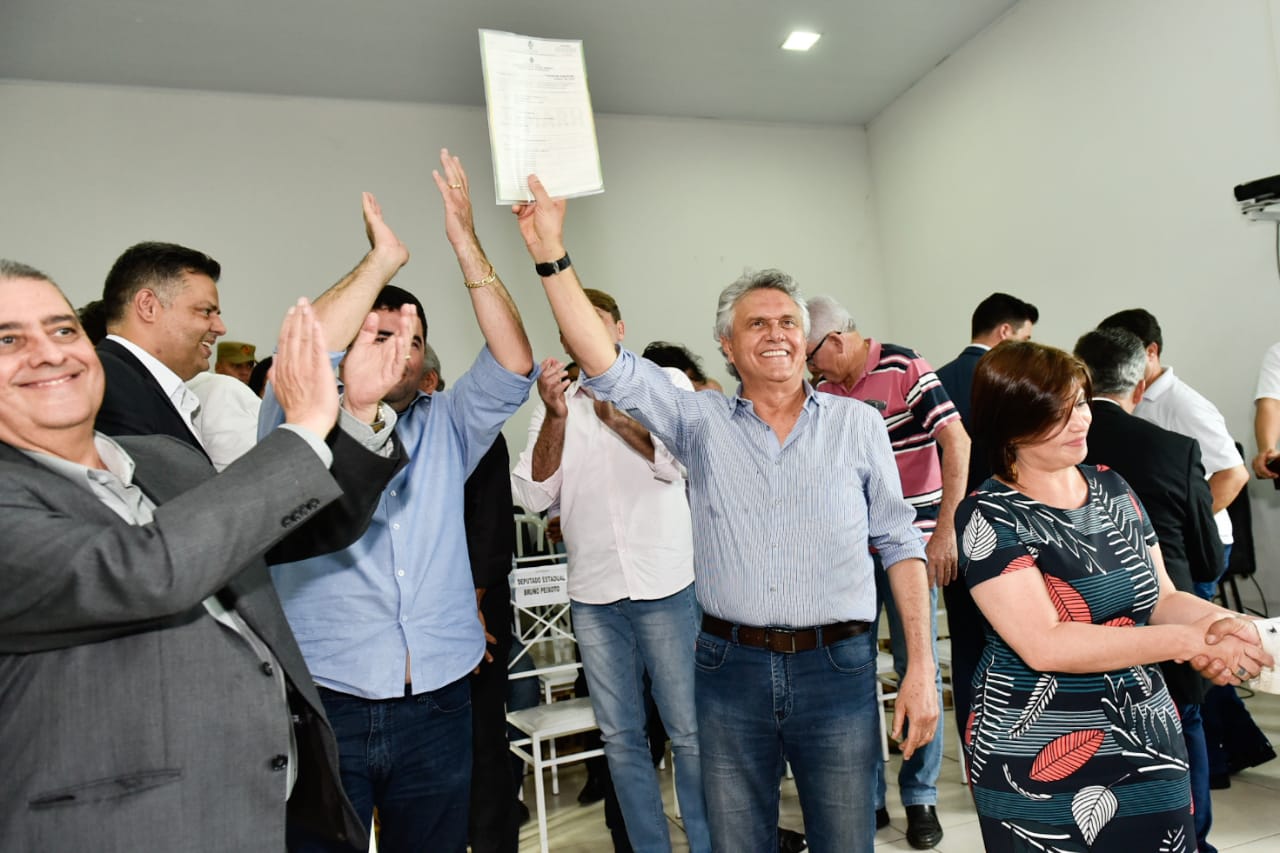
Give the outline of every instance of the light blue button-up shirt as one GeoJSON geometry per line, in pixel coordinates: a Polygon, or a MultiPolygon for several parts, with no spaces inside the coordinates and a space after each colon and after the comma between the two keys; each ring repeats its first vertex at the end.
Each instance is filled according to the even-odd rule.
{"type": "Polygon", "coordinates": [[[697,597],[705,612],[732,622],[756,626],[808,627],[850,620],[872,620],[876,614],[873,570],[868,543],[880,552],[886,567],[907,558],[924,558],[924,542],[914,525],[915,511],[905,502],[886,429],[879,413],[860,401],[815,392],[805,383],[806,400],[799,418],[783,445],[747,399],[715,393],[685,391],[672,385],[657,366],[623,349],[611,369],[582,383],[598,396],[615,403],[654,433],[687,468],[693,524],[697,597]]]}
{"type": "MultiPolygon", "coordinates": [[[[463,523],[463,483],[495,439],[504,422],[523,404],[539,371],[526,378],[503,369],[485,347],[470,370],[443,392],[420,396],[398,417],[394,431],[410,459],[385,488],[367,532],[352,546],[329,555],[272,567],[273,578],[287,617],[315,681],[330,689],[372,700],[404,696],[406,654],[410,655],[413,689],[416,694],[440,688],[469,673],[483,657],[485,643],[478,617],[463,523]]],[[[263,401],[260,433],[282,420],[279,404],[270,392],[263,401]]]]}

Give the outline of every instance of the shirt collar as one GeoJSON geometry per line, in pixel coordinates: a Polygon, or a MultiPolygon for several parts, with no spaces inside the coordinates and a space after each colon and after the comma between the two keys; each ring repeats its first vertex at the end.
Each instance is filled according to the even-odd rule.
{"type": "Polygon", "coordinates": [[[1147,386],[1145,393],[1145,399],[1153,401],[1161,396],[1173,385],[1174,379],[1174,372],[1172,367],[1164,366],[1163,371],[1160,376],[1147,386]]]}
{"type": "MultiPolygon", "coordinates": [[[[732,397],[725,395],[731,411],[747,411],[754,412],[754,405],[752,401],[741,396],[742,386],[740,382],[737,391],[732,397]]],[[[807,379],[802,379],[802,385],[806,398],[802,408],[821,405],[821,397],[807,379]]]]}
{"type": "Polygon", "coordinates": [[[114,341],[125,348],[139,360],[160,385],[166,395],[171,399],[176,399],[186,387],[182,379],[168,367],[150,353],[129,340],[114,334],[109,334],[106,339],[114,341]]]}
{"type": "Polygon", "coordinates": [[[32,450],[22,449],[23,453],[37,463],[87,488],[92,489],[92,481],[112,476],[127,486],[132,484],[135,468],[135,463],[124,449],[112,439],[103,433],[95,432],[94,437],[95,448],[106,470],[89,467],[54,455],[32,450]]]}

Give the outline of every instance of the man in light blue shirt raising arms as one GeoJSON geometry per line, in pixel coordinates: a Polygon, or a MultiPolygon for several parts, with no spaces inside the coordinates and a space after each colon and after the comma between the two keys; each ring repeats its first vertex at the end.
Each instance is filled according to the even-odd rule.
{"type": "MultiPolygon", "coordinates": [[[[425,850],[464,853],[467,841],[472,743],[469,674],[486,654],[484,632],[478,617],[463,523],[463,483],[494,440],[505,420],[523,403],[536,376],[531,350],[517,310],[475,236],[467,178],[458,159],[442,150],[440,171],[432,173],[443,198],[447,235],[455,251],[486,344],[469,371],[444,391],[429,395],[419,392],[427,325],[421,304],[408,292],[386,284],[408,259],[408,253],[384,222],[373,196],[364,195],[365,224],[373,248],[359,266],[315,301],[330,351],[344,349],[370,309],[383,318],[393,317],[402,303],[416,306],[419,328],[400,383],[385,396],[370,430],[392,429],[411,460],[388,484],[365,536],[342,552],[280,567],[272,577],[338,738],[343,786],[357,811],[368,823],[376,806],[381,820],[380,850],[396,853],[425,850]]],[[[334,850],[292,826],[290,850],[334,850]]],[[[278,411],[269,392],[263,401],[262,427],[273,423],[278,411]]]]}
{"type": "Polygon", "coordinates": [[[810,847],[813,851],[870,851],[874,844],[874,767],[879,758],[875,688],[875,589],[868,543],[880,552],[902,614],[910,661],[895,704],[894,735],[910,720],[902,751],[907,757],[934,736],[938,715],[923,542],[902,493],[887,433],[879,414],[861,402],[815,393],[804,379],[807,310],[790,278],[775,270],[743,276],[720,294],[715,332],[731,368],[742,381],[735,395],[688,392],[674,387],[656,366],[614,346],[578,282],[563,243],[564,201],[550,198],[534,175],[529,177],[536,202],[515,207],[521,230],[568,348],[576,356],[592,393],[613,403],[646,426],[687,467],[694,532],[695,590],[705,613],[696,645],[696,700],[708,818],[716,851],[777,850],[778,787],[786,758],[794,771],[810,847]]]}

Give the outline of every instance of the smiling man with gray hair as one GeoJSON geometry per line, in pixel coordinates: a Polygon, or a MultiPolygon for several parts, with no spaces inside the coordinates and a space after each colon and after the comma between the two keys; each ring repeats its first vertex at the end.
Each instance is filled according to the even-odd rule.
{"type": "Polygon", "coordinates": [[[861,851],[874,847],[873,778],[880,760],[875,692],[875,590],[869,543],[881,553],[900,605],[912,656],[893,713],[895,735],[911,720],[902,752],[908,756],[933,738],[939,714],[930,640],[923,543],[900,487],[887,435],[876,413],[860,403],[815,393],[804,379],[806,304],[788,275],[775,270],[744,276],[720,294],[715,336],[741,383],[734,394],[707,394],[676,388],[658,366],[616,346],[580,285],[563,243],[564,200],[550,198],[536,176],[529,177],[536,202],[515,207],[520,228],[568,348],[582,365],[583,385],[639,421],[687,467],[693,524],[695,590],[704,614],[695,652],[695,690],[703,776],[713,849],[731,851],[777,850],[778,791],[785,761],[795,773],[810,850],[861,851]]]}

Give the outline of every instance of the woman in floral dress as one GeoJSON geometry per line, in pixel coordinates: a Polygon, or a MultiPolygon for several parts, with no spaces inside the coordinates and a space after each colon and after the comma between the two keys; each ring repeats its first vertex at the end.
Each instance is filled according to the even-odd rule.
{"type": "Polygon", "coordinates": [[[1174,589],[1166,575],[1155,535],[1138,499],[1116,472],[1082,465],[1090,420],[1088,370],[1070,354],[1032,342],[1007,342],[989,352],[978,365],[973,383],[971,431],[987,445],[995,475],[964,501],[957,514],[961,570],[987,623],[987,644],[974,680],[974,701],[964,740],[970,780],[987,851],[1195,851],[1185,750],[1177,715],[1155,663],[1168,659],[1219,658],[1227,663],[1226,684],[1259,672],[1256,630],[1240,619],[1236,635],[1210,647],[1204,640],[1209,625],[1233,613],[1174,589]]]}

